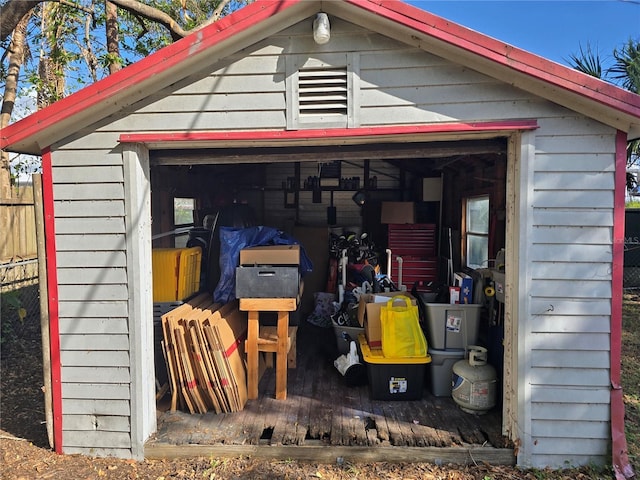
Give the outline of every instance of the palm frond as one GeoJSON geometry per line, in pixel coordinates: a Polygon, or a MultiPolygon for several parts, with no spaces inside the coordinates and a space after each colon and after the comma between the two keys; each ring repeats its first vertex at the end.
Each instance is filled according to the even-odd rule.
{"type": "Polygon", "coordinates": [[[615,64],[607,69],[607,73],[610,77],[624,88],[634,93],[640,93],[640,41],[629,40],[623,47],[614,49],[613,56],[615,60],[615,64]]]}
{"type": "Polygon", "coordinates": [[[603,77],[603,71],[602,62],[599,53],[592,48],[588,42],[585,48],[580,45],[578,54],[571,54],[569,58],[568,63],[575,69],[591,76],[602,79],[603,77]]]}

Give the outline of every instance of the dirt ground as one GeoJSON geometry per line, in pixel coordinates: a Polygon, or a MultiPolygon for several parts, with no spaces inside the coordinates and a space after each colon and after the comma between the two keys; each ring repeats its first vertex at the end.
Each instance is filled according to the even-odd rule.
{"type": "Polygon", "coordinates": [[[278,460],[270,462],[251,458],[220,459],[214,458],[196,458],[185,460],[157,460],[140,462],[110,458],[93,458],[76,455],[57,455],[49,447],[44,419],[42,384],[42,369],[39,320],[27,318],[10,336],[4,335],[1,352],[0,389],[0,480],[26,479],[112,479],[116,480],[145,479],[159,480],[178,479],[327,479],[392,479],[493,480],[504,479],[559,480],[612,479],[611,471],[588,467],[563,471],[520,470],[512,467],[480,465],[463,466],[447,465],[440,466],[426,463],[398,464],[383,463],[363,464],[356,463],[312,464],[278,460]]]}

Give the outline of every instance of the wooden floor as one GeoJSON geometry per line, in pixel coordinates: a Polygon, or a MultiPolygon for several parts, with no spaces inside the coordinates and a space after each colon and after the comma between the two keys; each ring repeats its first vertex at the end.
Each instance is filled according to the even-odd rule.
{"type": "Polygon", "coordinates": [[[193,415],[187,413],[163,411],[163,401],[158,405],[158,431],[145,445],[145,458],[212,455],[225,456],[247,455],[334,462],[336,458],[357,454],[359,460],[412,461],[442,461],[461,463],[484,461],[495,464],[514,464],[514,448],[501,434],[501,414],[498,407],[483,415],[471,415],[460,410],[450,397],[433,397],[426,382],[422,400],[406,401],[391,401],[371,400],[370,386],[347,387],[343,378],[330,362],[314,345],[313,335],[307,335],[301,330],[298,340],[297,368],[289,370],[287,400],[275,400],[274,369],[268,369],[259,384],[259,399],[248,401],[243,411],[237,413],[193,415]]]}

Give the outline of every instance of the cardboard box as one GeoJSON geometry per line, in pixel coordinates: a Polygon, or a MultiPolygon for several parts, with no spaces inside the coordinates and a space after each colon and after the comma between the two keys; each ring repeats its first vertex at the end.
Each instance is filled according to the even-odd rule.
{"type": "Polygon", "coordinates": [[[382,306],[386,304],[393,297],[399,295],[404,295],[412,299],[412,305],[417,305],[416,300],[412,295],[406,292],[384,292],[386,293],[368,294],[364,294],[360,296],[360,300],[358,308],[358,320],[360,325],[364,326],[366,339],[371,348],[381,348],[381,324],[380,317],[382,306]]]}
{"type": "Polygon", "coordinates": [[[382,202],[381,209],[381,224],[411,224],[415,223],[415,206],[413,202],[382,202]]]}
{"type": "Polygon", "coordinates": [[[240,250],[240,257],[239,262],[240,266],[269,265],[275,266],[278,265],[300,265],[300,245],[274,245],[272,246],[263,246],[251,247],[240,250]]]}
{"type": "Polygon", "coordinates": [[[461,272],[456,272],[458,273],[454,273],[454,285],[460,287],[459,304],[473,304],[473,278],[466,274],[461,272]]]}

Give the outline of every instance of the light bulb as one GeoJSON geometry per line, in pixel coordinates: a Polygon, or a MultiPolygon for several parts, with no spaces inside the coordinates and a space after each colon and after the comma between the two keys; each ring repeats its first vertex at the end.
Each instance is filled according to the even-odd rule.
{"type": "Polygon", "coordinates": [[[318,44],[322,45],[327,43],[330,39],[330,25],[328,17],[326,13],[318,13],[315,18],[313,24],[313,33],[314,41],[318,44]]]}

